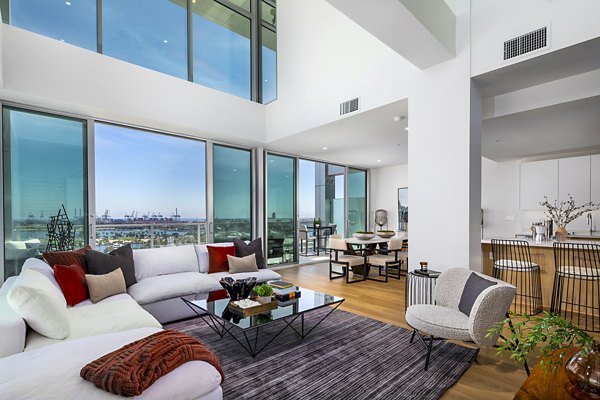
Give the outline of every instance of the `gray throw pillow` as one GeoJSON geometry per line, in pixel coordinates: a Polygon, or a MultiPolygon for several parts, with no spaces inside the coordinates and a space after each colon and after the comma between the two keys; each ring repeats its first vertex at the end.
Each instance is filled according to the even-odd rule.
{"type": "Polygon", "coordinates": [[[121,267],[127,288],[128,287],[136,283],[133,254],[130,244],[116,249],[107,254],[93,250],[86,250],[85,254],[85,258],[87,266],[87,273],[94,275],[105,275],[121,267]]]}
{"type": "Polygon", "coordinates": [[[468,316],[470,316],[471,311],[474,304],[479,295],[486,289],[491,286],[496,285],[496,282],[491,281],[484,278],[475,273],[471,273],[466,283],[462,293],[458,307],[460,311],[468,316]]]}
{"type": "Polygon", "coordinates": [[[262,245],[262,238],[258,238],[248,243],[247,245],[245,241],[238,239],[234,239],[235,253],[236,257],[244,257],[255,253],[256,259],[256,263],[259,269],[266,269],[264,261],[262,245]]]}

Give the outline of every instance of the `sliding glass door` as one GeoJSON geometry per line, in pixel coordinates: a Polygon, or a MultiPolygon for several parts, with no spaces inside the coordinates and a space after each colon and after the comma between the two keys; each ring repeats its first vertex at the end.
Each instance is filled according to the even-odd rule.
{"type": "Polygon", "coordinates": [[[267,256],[268,264],[277,264],[293,262],[297,259],[296,238],[296,158],[277,155],[267,153],[265,159],[266,181],[266,220],[267,256]]]}
{"type": "Polygon", "coordinates": [[[4,108],[2,115],[3,164],[4,250],[4,278],[19,274],[24,261],[28,258],[37,256],[46,250],[51,232],[49,225],[52,217],[65,212],[74,229],[72,233],[73,242],[68,244],[78,248],[83,247],[87,240],[87,159],[86,155],[87,135],[86,121],[11,108],[4,108]]]}
{"type": "Polygon", "coordinates": [[[213,149],[213,220],[214,224],[212,232],[214,242],[230,242],[237,238],[245,240],[250,240],[252,236],[252,182],[251,175],[252,163],[251,150],[214,144],[213,149]]]}
{"type": "Polygon", "coordinates": [[[366,171],[352,168],[348,168],[348,186],[347,190],[348,198],[348,235],[350,236],[358,231],[367,230],[367,175],[366,171]]]}

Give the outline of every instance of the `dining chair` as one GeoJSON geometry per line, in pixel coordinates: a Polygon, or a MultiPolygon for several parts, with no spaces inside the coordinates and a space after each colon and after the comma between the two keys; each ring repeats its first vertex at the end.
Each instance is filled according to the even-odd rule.
{"type": "Polygon", "coordinates": [[[315,250],[316,242],[316,236],[312,235],[309,234],[307,226],[304,224],[300,224],[299,226],[299,230],[298,237],[300,245],[300,253],[305,256],[309,254],[308,253],[309,242],[313,242],[313,251],[315,250]],[[303,252],[303,243],[306,242],[306,250],[307,251],[303,252]]]}
{"type": "Polygon", "coordinates": [[[350,255],[345,254],[347,250],[347,243],[342,237],[330,237],[329,246],[330,253],[329,266],[329,276],[330,280],[345,277],[348,284],[367,280],[366,279],[366,269],[364,263],[364,256],[350,255]],[[356,279],[350,280],[350,271],[355,275],[361,275],[362,279],[356,279]],[[341,271],[333,269],[335,265],[341,267],[341,271]]]}
{"type": "Polygon", "coordinates": [[[368,268],[373,267],[378,268],[378,275],[385,278],[381,280],[370,278],[371,279],[381,281],[387,284],[390,270],[395,271],[392,277],[396,277],[399,281],[402,269],[401,267],[404,263],[404,262],[400,255],[403,250],[404,239],[400,238],[392,238],[387,243],[387,247],[384,253],[381,249],[375,254],[367,257],[368,268]],[[381,273],[383,269],[384,274],[381,273]]]}

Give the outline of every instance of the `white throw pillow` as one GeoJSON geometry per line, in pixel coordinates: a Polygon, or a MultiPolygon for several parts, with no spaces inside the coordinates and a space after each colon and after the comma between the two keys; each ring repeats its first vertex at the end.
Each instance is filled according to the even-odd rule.
{"type": "Polygon", "coordinates": [[[7,300],[12,309],[22,317],[32,329],[45,336],[55,339],[64,339],[70,334],[70,326],[66,313],[67,307],[65,298],[43,274],[33,269],[29,268],[22,271],[17,280],[7,294],[7,300]]]}

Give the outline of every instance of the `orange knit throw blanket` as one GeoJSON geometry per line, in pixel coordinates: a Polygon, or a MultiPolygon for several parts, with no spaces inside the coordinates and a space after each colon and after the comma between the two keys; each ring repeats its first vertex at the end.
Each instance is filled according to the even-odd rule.
{"type": "Polygon", "coordinates": [[[161,377],[174,370],[186,362],[196,360],[208,362],[216,368],[224,379],[223,373],[219,362],[215,355],[211,352],[200,342],[191,336],[170,330],[165,330],[126,345],[87,364],[80,372],[81,377],[93,383],[96,387],[118,395],[129,397],[139,395],[161,377]]]}

